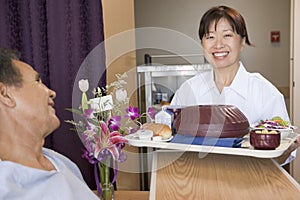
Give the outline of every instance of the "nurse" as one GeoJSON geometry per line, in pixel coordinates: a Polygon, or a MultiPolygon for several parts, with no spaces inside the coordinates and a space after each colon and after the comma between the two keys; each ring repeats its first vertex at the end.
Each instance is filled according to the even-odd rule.
{"type": "MultiPolygon", "coordinates": [[[[189,106],[197,105],[214,104],[233,105],[240,109],[248,119],[249,123],[252,124],[265,119],[269,119],[275,116],[280,116],[285,120],[289,121],[289,118],[284,99],[284,97],[272,83],[258,73],[249,73],[240,60],[240,55],[246,45],[252,46],[249,39],[244,18],[239,12],[232,8],[225,6],[218,6],[210,9],[202,16],[199,29],[199,35],[206,60],[211,64],[213,70],[201,73],[183,83],[176,92],[172,100],[171,105],[189,106]]],[[[300,140],[298,137],[296,141],[278,160],[281,164],[289,163],[295,157],[295,149],[300,146],[300,140]]]]}

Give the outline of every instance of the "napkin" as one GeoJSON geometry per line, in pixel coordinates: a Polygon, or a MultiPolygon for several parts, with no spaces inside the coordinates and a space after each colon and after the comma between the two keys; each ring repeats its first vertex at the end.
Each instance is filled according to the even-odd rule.
{"type": "Polygon", "coordinates": [[[231,147],[236,148],[241,147],[241,146],[243,139],[244,138],[225,138],[207,137],[196,137],[189,135],[176,134],[172,140],[169,142],[176,143],[188,144],[199,145],[214,146],[227,147],[231,147]]]}

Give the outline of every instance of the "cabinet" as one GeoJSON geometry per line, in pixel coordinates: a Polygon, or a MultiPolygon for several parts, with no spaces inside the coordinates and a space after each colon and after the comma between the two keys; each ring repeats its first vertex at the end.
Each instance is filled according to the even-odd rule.
{"type": "Polygon", "coordinates": [[[207,70],[211,70],[211,66],[206,63],[202,64],[180,65],[160,65],[156,66],[150,65],[142,65],[137,67],[138,105],[141,112],[145,112],[147,108],[151,106],[159,108],[160,101],[170,102],[173,96],[176,91],[184,81],[202,72],[207,70]]]}

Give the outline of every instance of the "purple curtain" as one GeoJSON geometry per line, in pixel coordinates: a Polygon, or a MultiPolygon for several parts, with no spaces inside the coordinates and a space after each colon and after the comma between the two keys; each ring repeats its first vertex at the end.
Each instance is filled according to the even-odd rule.
{"type": "Polygon", "coordinates": [[[65,155],[75,162],[80,168],[88,185],[93,189],[96,189],[94,181],[93,168],[87,161],[81,158],[82,150],[83,147],[76,133],[70,130],[70,125],[66,124],[64,120],[73,118],[72,114],[64,109],[69,108],[80,103],[80,92],[77,88],[77,81],[81,78],[91,78],[93,88],[96,85],[102,86],[106,85],[105,56],[104,46],[100,44],[104,41],[102,7],[101,0],[0,0],[0,46],[7,47],[20,51],[22,55],[22,60],[28,63],[38,71],[41,75],[44,83],[50,88],[56,91],[57,95],[55,102],[57,114],[61,121],[61,127],[47,138],[45,146],[53,149],[65,155]],[[93,59],[85,59],[93,49],[94,54],[93,59]]]}

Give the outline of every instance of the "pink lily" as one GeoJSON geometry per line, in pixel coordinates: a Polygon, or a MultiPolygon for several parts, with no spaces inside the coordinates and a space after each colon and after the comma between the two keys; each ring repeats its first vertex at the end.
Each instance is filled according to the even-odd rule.
{"type": "Polygon", "coordinates": [[[119,160],[121,148],[120,150],[120,144],[129,142],[117,131],[110,132],[108,127],[105,122],[101,121],[100,122],[100,135],[98,135],[98,134],[94,136],[95,138],[96,145],[94,153],[94,156],[99,160],[101,160],[101,158],[100,158],[106,149],[110,154],[111,154],[114,160],[119,160]]]}

